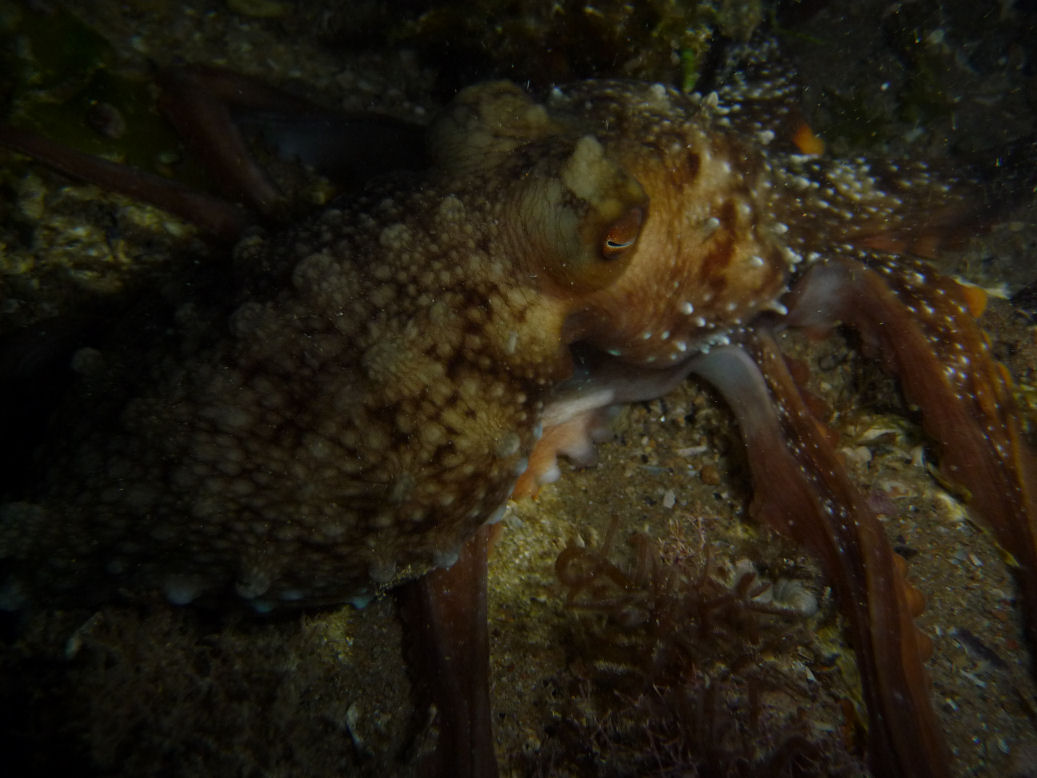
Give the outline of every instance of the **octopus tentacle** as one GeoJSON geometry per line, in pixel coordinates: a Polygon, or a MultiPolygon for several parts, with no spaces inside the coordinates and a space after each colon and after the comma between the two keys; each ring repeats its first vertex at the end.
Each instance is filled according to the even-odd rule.
{"type": "Polygon", "coordinates": [[[527,469],[516,482],[512,497],[519,498],[535,495],[543,484],[554,482],[560,476],[557,461],[560,455],[581,466],[592,465],[595,460],[594,444],[613,437],[608,425],[609,417],[620,405],[654,399],[668,393],[687,377],[689,368],[687,363],[665,369],[646,372],[614,360],[601,358],[596,359],[587,357],[574,377],[557,388],[542,412],[541,423],[543,432],[529,456],[527,469]]]}
{"type": "Polygon", "coordinates": [[[149,202],[168,212],[189,220],[197,225],[205,232],[228,242],[236,240],[250,221],[250,216],[245,210],[221,198],[206,194],[181,183],[94,156],[78,152],[30,132],[0,123],[0,147],[5,147],[34,158],[65,174],[100,185],[109,190],[149,202]]]}
{"type": "Polygon", "coordinates": [[[803,113],[802,89],[795,67],[783,54],[774,39],[760,39],[749,43],[732,46],[728,51],[717,79],[716,92],[719,102],[726,107],[725,123],[737,131],[756,138],[773,150],[812,155],[823,152],[824,144],[810,129],[803,113]]]}
{"type": "Polygon", "coordinates": [[[162,90],[158,107],[183,138],[189,141],[224,194],[215,197],[178,181],[71,149],[38,134],[0,123],[0,145],[31,157],[67,175],[151,204],[196,224],[206,234],[230,244],[238,240],[246,227],[263,219],[279,223],[296,214],[284,196],[252,156],[240,125],[259,131],[281,156],[297,158],[316,166],[341,184],[355,185],[389,172],[425,169],[424,127],[381,114],[350,114],[329,110],[249,77],[215,66],[189,66],[166,69],[157,75],[162,90]]]}
{"type": "Polygon", "coordinates": [[[226,68],[208,65],[194,65],[168,68],[157,75],[162,92],[158,104],[160,111],[202,158],[226,196],[241,200],[268,219],[279,220],[292,212],[278,188],[251,155],[242,130],[260,134],[281,157],[301,159],[338,183],[348,186],[359,184],[384,173],[421,170],[428,166],[424,145],[425,126],[377,113],[350,113],[328,108],[226,68]]]}
{"type": "Polygon", "coordinates": [[[907,400],[921,408],[923,429],[934,443],[942,476],[965,492],[969,507],[989,525],[999,543],[1012,557],[1022,593],[1030,644],[1037,647],[1037,462],[1024,436],[1007,372],[992,356],[986,337],[975,321],[984,304],[983,292],[940,275],[920,261],[869,252],[861,255],[870,267],[848,258],[818,266],[804,279],[790,318],[790,324],[829,325],[839,320],[860,332],[865,349],[878,355],[887,370],[897,376],[907,400]]]}
{"type": "Polygon", "coordinates": [[[475,778],[494,778],[498,775],[491,725],[489,689],[489,639],[487,623],[487,556],[493,527],[482,526],[463,546],[457,562],[448,569],[440,569],[402,587],[398,593],[403,621],[411,633],[409,665],[415,682],[426,701],[436,707],[440,734],[436,749],[422,766],[422,775],[471,776],[475,778]]]}
{"type": "Polygon", "coordinates": [[[923,663],[929,643],[912,622],[918,594],[910,587],[876,515],[868,508],[864,497],[851,483],[822,423],[814,416],[796,386],[773,336],[761,329],[750,342],[751,355],[739,347],[724,347],[694,360],[692,370],[719,389],[737,417],[751,468],[754,492],[751,512],[762,522],[806,547],[821,560],[847,618],[869,714],[870,758],[877,775],[938,776],[948,774],[948,755],[930,700],[929,686],[923,663]]]}

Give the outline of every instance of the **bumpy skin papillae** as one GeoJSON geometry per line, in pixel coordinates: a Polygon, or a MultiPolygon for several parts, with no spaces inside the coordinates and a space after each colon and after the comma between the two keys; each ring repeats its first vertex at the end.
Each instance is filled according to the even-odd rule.
{"type": "Polygon", "coordinates": [[[160,588],[175,602],[234,591],[260,609],[281,601],[307,604],[342,601],[452,561],[462,541],[504,504],[532,446],[542,396],[571,370],[561,336],[571,287],[600,285],[598,265],[620,273],[625,259],[598,251],[613,221],[643,218],[647,204],[640,185],[604,156],[597,141],[555,127],[542,108],[512,85],[486,85],[461,96],[434,133],[439,163],[424,179],[386,183],[279,239],[245,239],[236,256],[246,275],[242,298],[211,343],[195,353],[151,354],[153,386],[127,402],[116,429],[93,431],[76,451],[55,452],[38,502],[5,506],[2,551],[16,566],[16,586],[89,599],[124,589],[160,588]]]}
{"type": "MultiPolygon", "coordinates": [[[[939,232],[953,217],[963,184],[935,180],[927,165],[821,160],[784,148],[759,111],[654,85],[625,82],[587,82],[556,90],[541,105],[510,84],[489,84],[466,89],[430,131],[433,165],[425,175],[386,180],[278,238],[248,237],[236,251],[245,278],[231,314],[198,338],[204,316],[186,308],[179,317],[187,336],[176,348],[149,355],[150,388],[125,402],[116,429],[91,431],[71,454],[52,453],[46,481],[23,502],[4,506],[0,551],[14,574],[6,599],[53,595],[94,599],[120,591],[163,590],[173,602],[241,600],[262,611],[281,603],[314,604],[355,599],[453,561],[463,541],[501,510],[555,400],[572,394],[570,344],[581,342],[636,371],[657,372],[664,387],[689,358],[746,338],[762,313],[782,318],[789,281],[828,255],[853,256],[852,250],[907,249],[939,232]]],[[[724,97],[785,104],[787,83],[767,89],[729,89],[724,97]]],[[[916,772],[899,748],[881,746],[881,763],[916,772]]],[[[893,713],[896,697],[875,689],[876,717],[893,713]]]]}

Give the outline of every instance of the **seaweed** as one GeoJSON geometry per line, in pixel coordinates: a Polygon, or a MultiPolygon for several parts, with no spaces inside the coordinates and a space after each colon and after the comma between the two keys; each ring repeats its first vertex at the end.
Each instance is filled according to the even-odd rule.
{"type": "MultiPolygon", "coordinates": [[[[851,720],[844,716],[826,721],[816,703],[819,692],[810,666],[823,673],[831,659],[805,656],[806,632],[822,620],[814,595],[796,579],[765,580],[747,559],[730,564],[701,538],[696,548],[679,525],[662,541],[636,531],[628,536],[629,561],[613,560],[623,552],[614,548],[618,523],[614,518],[603,542],[598,548],[571,544],[559,555],[554,567],[570,608],[580,613],[568,635],[569,663],[575,680],[568,694],[568,708],[558,721],[545,752],[552,773],[566,769],[582,775],[817,775],[852,774],[860,769],[851,720]]],[[[853,710],[842,702],[831,710],[853,710]]]]}

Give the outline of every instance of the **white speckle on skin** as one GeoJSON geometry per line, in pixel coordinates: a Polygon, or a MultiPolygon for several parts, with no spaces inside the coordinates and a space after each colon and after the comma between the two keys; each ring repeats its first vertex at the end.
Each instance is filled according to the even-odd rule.
{"type": "Polygon", "coordinates": [[[206,582],[201,577],[193,575],[171,575],[165,579],[162,585],[163,592],[170,603],[177,605],[186,605],[196,600],[206,588],[206,582]]]}
{"type": "Polygon", "coordinates": [[[433,552],[433,563],[437,568],[448,569],[452,567],[459,560],[460,548],[450,550],[437,550],[433,552]]]}

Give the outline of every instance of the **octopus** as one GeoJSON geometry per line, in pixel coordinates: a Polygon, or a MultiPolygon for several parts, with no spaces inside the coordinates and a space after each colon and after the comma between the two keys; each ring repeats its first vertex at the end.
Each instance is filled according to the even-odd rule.
{"type": "MultiPolygon", "coordinates": [[[[233,286],[181,310],[143,354],[79,353],[80,389],[97,411],[65,417],[40,481],[0,509],[3,604],[13,609],[34,601],[91,602],[158,591],[176,605],[243,605],[256,612],[351,602],[359,604],[419,577],[440,595],[422,606],[456,630],[478,629],[488,535],[514,495],[533,492],[557,476],[557,456],[585,457],[607,408],[663,395],[691,374],[714,387],[736,417],[753,481],[752,516],[815,554],[835,592],[857,657],[868,717],[868,749],[876,775],[947,775],[950,759],[932,708],[925,666],[931,643],[913,622],[924,602],[868,501],[850,479],[830,432],[776,338],[782,330],[851,327],[919,409],[945,481],[954,485],[1014,562],[1031,646],[1037,638],[1037,472],[1008,377],[975,320],[985,304],[983,292],[941,275],[920,257],[996,211],[983,170],[950,172],[918,160],[829,159],[795,147],[796,88],[764,46],[744,54],[728,82],[710,95],[686,94],[665,85],[608,79],[559,86],[540,99],[509,82],[482,83],[463,90],[426,131],[430,165],[417,175],[390,174],[282,233],[248,232],[233,252],[233,286]]],[[[475,730],[489,727],[482,690],[467,702],[475,730]]],[[[484,743],[471,773],[495,773],[484,743]]]]}

